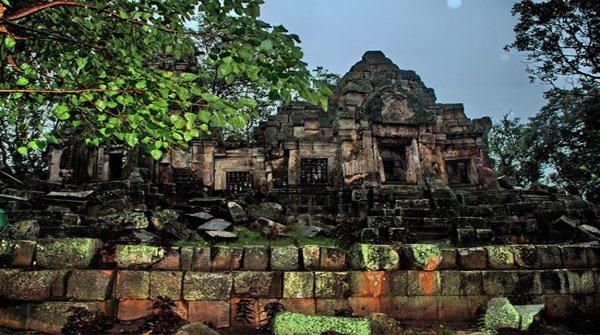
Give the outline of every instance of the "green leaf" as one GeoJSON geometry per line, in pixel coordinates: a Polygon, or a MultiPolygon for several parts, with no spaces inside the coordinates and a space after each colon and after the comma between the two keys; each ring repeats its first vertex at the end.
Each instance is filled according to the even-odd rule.
{"type": "Polygon", "coordinates": [[[19,147],[17,150],[18,153],[22,155],[27,155],[28,153],[28,149],[25,147],[19,147]]]}
{"type": "Polygon", "coordinates": [[[203,99],[208,102],[211,103],[216,101],[219,100],[219,97],[211,93],[204,93],[201,95],[202,99],[203,99]]]}
{"type": "Polygon", "coordinates": [[[12,50],[16,44],[16,41],[9,36],[6,36],[5,43],[8,48],[12,50]]]}
{"type": "Polygon", "coordinates": [[[206,123],[210,122],[211,117],[211,113],[209,111],[205,110],[201,110],[198,114],[199,117],[202,122],[206,123]]]}
{"type": "Polygon", "coordinates": [[[79,68],[83,69],[86,65],[88,61],[88,60],[87,56],[86,58],[77,58],[76,62],[79,67],[79,68]]]}
{"type": "Polygon", "coordinates": [[[17,80],[17,85],[21,86],[25,86],[29,84],[29,80],[27,78],[23,77],[22,77],[17,80]]]}
{"type": "Polygon", "coordinates": [[[163,152],[161,150],[155,149],[150,152],[151,155],[154,160],[158,160],[163,156],[163,152]]]}
{"type": "Polygon", "coordinates": [[[194,122],[196,119],[197,115],[193,113],[192,113],[189,112],[184,114],[185,119],[191,122],[194,122]]]}
{"type": "Polygon", "coordinates": [[[70,108],[64,105],[57,105],[54,111],[55,116],[60,120],[66,120],[70,118],[70,114],[68,113],[69,109],[70,108]]]}
{"type": "Polygon", "coordinates": [[[143,81],[138,81],[135,86],[138,89],[145,89],[147,86],[147,84],[145,80],[141,80],[143,81]]]}
{"type": "Polygon", "coordinates": [[[232,71],[232,67],[230,64],[224,63],[218,67],[218,73],[220,77],[224,77],[231,73],[232,71]]]}
{"type": "Polygon", "coordinates": [[[272,51],[273,47],[273,41],[269,39],[265,39],[267,40],[262,41],[260,47],[262,51],[268,52],[272,51]]]}
{"type": "Polygon", "coordinates": [[[183,73],[181,76],[182,80],[187,82],[196,80],[198,77],[199,76],[191,73],[183,73]]]}

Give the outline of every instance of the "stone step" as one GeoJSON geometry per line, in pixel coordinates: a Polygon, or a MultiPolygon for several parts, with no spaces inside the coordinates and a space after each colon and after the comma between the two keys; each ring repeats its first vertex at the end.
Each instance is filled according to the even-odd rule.
{"type": "Polygon", "coordinates": [[[430,209],[430,203],[428,199],[405,199],[401,200],[396,200],[395,203],[395,208],[398,209],[430,209]]]}
{"type": "Polygon", "coordinates": [[[414,238],[415,242],[423,243],[428,242],[438,242],[444,240],[449,240],[450,238],[450,234],[448,233],[413,233],[414,238]]]}
{"type": "Polygon", "coordinates": [[[444,227],[428,226],[408,226],[408,230],[412,233],[442,233],[447,234],[451,233],[449,229],[444,227]]]}
{"type": "Polygon", "coordinates": [[[409,226],[428,226],[445,227],[449,226],[448,219],[444,218],[439,218],[419,217],[402,217],[402,221],[404,225],[409,226]]]}

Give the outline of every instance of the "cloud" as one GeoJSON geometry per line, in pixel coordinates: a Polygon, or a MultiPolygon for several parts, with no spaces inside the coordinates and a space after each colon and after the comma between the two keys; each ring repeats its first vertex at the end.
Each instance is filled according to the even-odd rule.
{"type": "Polygon", "coordinates": [[[447,6],[452,9],[456,9],[460,7],[462,4],[462,0],[447,0],[447,6]]]}

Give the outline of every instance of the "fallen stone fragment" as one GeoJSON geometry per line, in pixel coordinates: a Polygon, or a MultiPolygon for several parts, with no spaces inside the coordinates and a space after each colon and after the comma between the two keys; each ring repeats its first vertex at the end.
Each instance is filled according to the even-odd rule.
{"type": "Polygon", "coordinates": [[[247,212],[250,219],[257,219],[263,217],[275,221],[279,221],[283,220],[284,209],[282,205],[276,203],[270,202],[262,202],[248,207],[247,212]]]}
{"type": "Polygon", "coordinates": [[[323,230],[317,227],[309,226],[304,226],[299,229],[298,233],[302,236],[310,238],[314,238],[320,234],[323,230]]]}
{"type": "Polygon", "coordinates": [[[393,318],[383,313],[371,313],[367,318],[371,325],[371,330],[373,335],[394,335],[401,334],[403,330],[399,322],[393,318]]]}
{"type": "Polygon", "coordinates": [[[248,218],[246,213],[242,207],[238,204],[235,202],[227,202],[227,207],[234,223],[242,223],[248,221],[248,218]]]}
{"type": "Polygon", "coordinates": [[[37,220],[23,220],[13,223],[12,223],[5,227],[1,235],[11,239],[35,240],[39,237],[40,228],[37,220]]]}
{"type": "Polygon", "coordinates": [[[280,223],[264,218],[258,218],[252,225],[256,227],[261,230],[261,233],[265,236],[277,236],[282,235],[287,228],[286,226],[280,223]]]}
{"type": "Polygon", "coordinates": [[[521,318],[520,325],[520,330],[524,331],[528,331],[532,326],[540,322],[541,315],[545,307],[545,306],[541,304],[535,305],[518,305],[514,306],[518,312],[521,318]]]}
{"type": "Polygon", "coordinates": [[[149,221],[144,212],[122,212],[124,213],[115,214],[102,217],[98,219],[98,225],[104,227],[108,227],[117,226],[122,229],[147,229],[149,225],[149,221]]]}
{"type": "Polygon", "coordinates": [[[196,229],[201,225],[205,223],[214,218],[214,216],[209,213],[205,212],[196,212],[198,213],[190,214],[185,216],[186,222],[188,223],[188,227],[192,229],[196,229]]]}
{"type": "Polygon", "coordinates": [[[238,238],[239,237],[235,234],[227,231],[206,231],[205,233],[209,238],[219,240],[234,240],[238,238]]]}
{"type": "Polygon", "coordinates": [[[167,210],[163,210],[153,213],[151,220],[153,226],[158,230],[162,230],[166,227],[171,225],[179,219],[180,213],[177,211],[169,209],[165,209],[167,210]]]}
{"type": "Polygon", "coordinates": [[[223,219],[214,218],[198,227],[198,231],[202,232],[203,231],[224,231],[228,229],[232,226],[232,223],[223,219]]]}
{"type": "Polygon", "coordinates": [[[191,323],[184,326],[178,330],[175,334],[176,335],[219,335],[219,333],[214,330],[213,331],[210,327],[203,323],[199,322],[194,322],[196,323],[191,323]]]}
{"type": "Polygon", "coordinates": [[[362,318],[354,318],[340,317],[305,315],[299,313],[286,312],[276,315],[273,324],[273,335],[292,335],[321,334],[327,332],[335,332],[347,335],[371,335],[371,326],[369,320],[362,318]]]}
{"type": "Polygon", "coordinates": [[[493,298],[488,302],[484,322],[485,327],[489,329],[504,329],[502,328],[516,329],[520,329],[520,315],[516,308],[513,306],[507,298],[493,298]]]}
{"type": "Polygon", "coordinates": [[[70,192],[62,191],[57,191],[51,192],[46,195],[47,197],[66,198],[72,198],[83,199],[87,198],[95,192],[91,190],[89,191],[70,192]]]}

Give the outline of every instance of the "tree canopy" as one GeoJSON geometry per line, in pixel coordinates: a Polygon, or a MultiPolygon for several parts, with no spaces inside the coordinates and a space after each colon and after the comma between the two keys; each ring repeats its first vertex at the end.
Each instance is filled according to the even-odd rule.
{"type": "Polygon", "coordinates": [[[294,92],[309,102],[326,110],[330,90],[325,83],[311,81],[311,75],[303,61],[298,36],[290,33],[282,26],[274,26],[259,20],[261,0],[87,0],[65,1],[0,0],[0,120],[20,132],[27,131],[27,147],[18,147],[20,153],[27,154],[28,149],[43,149],[49,141],[57,141],[53,129],[66,129],[91,145],[110,144],[118,140],[132,146],[141,145],[157,160],[172,145],[183,145],[209,131],[211,127],[244,127],[256,113],[256,100],[243,94],[218,94],[209,85],[215,76],[227,84],[242,80],[261,88],[270,98],[288,101],[294,92]],[[190,71],[189,64],[194,64],[198,59],[217,70],[212,72],[190,71]],[[206,47],[198,50],[193,37],[202,39],[206,47]]]}

